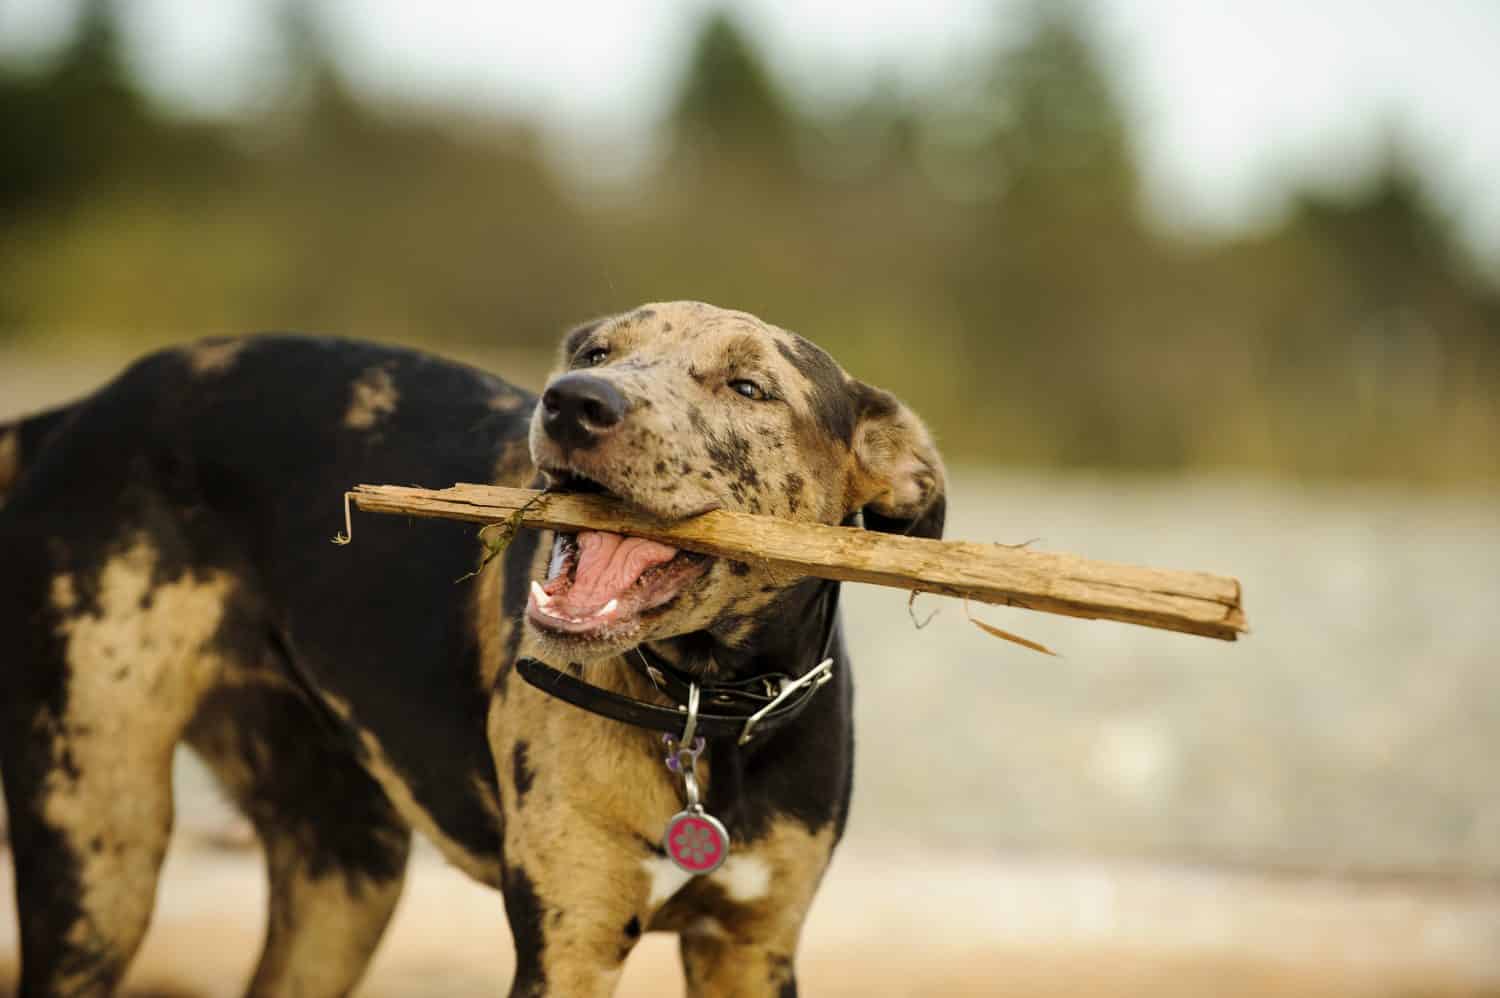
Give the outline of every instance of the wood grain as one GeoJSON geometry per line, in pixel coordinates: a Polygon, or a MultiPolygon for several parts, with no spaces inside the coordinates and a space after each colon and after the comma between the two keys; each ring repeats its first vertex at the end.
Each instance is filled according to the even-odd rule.
{"type": "Polygon", "coordinates": [[[893,536],[857,528],[811,524],[727,511],[714,511],[670,523],[633,510],[614,498],[594,495],[544,494],[532,490],[460,483],[442,490],[390,485],[359,485],[346,496],[360,511],[492,523],[509,520],[521,510],[520,526],[566,530],[595,529],[650,538],[684,549],[764,566],[788,579],[808,575],[946,595],[1087,619],[1103,619],[1233,641],[1248,629],[1238,580],[1201,572],[1147,568],[1002,545],[893,536]]]}

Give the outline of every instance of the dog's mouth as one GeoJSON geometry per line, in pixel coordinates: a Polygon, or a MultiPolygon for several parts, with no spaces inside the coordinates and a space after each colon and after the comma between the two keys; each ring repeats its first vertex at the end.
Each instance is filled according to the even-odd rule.
{"type": "MultiPolygon", "coordinates": [[[[647,621],[665,612],[690,583],[707,571],[711,558],[644,538],[593,530],[556,534],[545,580],[532,582],[527,608],[528,620],[543,630],[578,637],[621,638],[641,629],[647,621]]],[[[604,486],[577,473],[548,471],[549,491],[611,494],[604,486]]]]}

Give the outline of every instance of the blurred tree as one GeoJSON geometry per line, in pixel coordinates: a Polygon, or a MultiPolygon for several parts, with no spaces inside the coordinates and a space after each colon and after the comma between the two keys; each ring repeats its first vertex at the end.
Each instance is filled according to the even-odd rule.
{"type": "Polygon", "coordinates": [[[1086,6],[1073,2],[1030,5],[1028,28],[1018,46],[998,42],[980,86],[965,88],[969,108],[945,108],[947,118],[970,121],[975,134],[943,151],[949,172],[998,173],[988,198],[975,206],[965,246],[949,279],[964,319],[966,355],[992,361],[966,367],[969,397],[998,399],[1007,418],[1043,419],[1057,456],[1069,464],[1108,464],[1120,461],[1174,464],[1182,456],[1171,426],[1123,373],[1154,381],[1162,373],[1140,363],[1140,343],[1171,339],[1170,323],[1154,324],[1148,312],[1165,275],[1159,246],[1141,221],[1137,197],[1138,180],[1123,110],[1085,28],[1086,6]],[[1066,409],[1051,403],[1069,397],[1066,409]]]}
{"type": "Polygon", "coordinates": [[[153,125],[148,106],[135,87],[123,57],[118,7],[113,0],[84,0],[77,17],[71,38],[48,68],[39,74],[0,73],[0,133],[6,136],[6,150],[0,158],[0,215],[13,216],[45,207],[53,211],[75,201],[119,170],[122,161],[138,153],[153,125]]]}
{"type": "Polygon", "coordinates": [[[1451,403],[1495,388],[1500,362],[1500,292],[1484,281],[1463,254],[1452,221],[1435,205],[1405,144],[1393,133],[1378,154],[1366,180],[1340,192],[1301,191],[1293,199],[1287,221],[1255,244],[1249,263],[1277,294],[1255,310],[1261,327],[1248,332],[1265,381],[1280,390],[1283,414],[1312,427],[1334,427],[1326,410],[1336,406],[1357,417],[1359,432],[1325,432],[1325,449],[1353,472],[1367,473],[1387,462],[1390,448],[1445,446],[1422,441],[1445,437],[1452,422],[1451,403]]]}
{"type": "Polygon", "coordinates": [[[1029,42],[999,58],[994,84],[1001,121],[996,138],[1003,151],[1011,197],[1041,199],[1067,185],[1072,203],[1080,197],[1107,204],[1107,209],[1133,216],[1138,178],[1124,115],[1113,87],[1083,26],[1087,8],[1074,0],[1054,1],[1033,7],[1034,27],[1029,42]]]}
{"type": "Polygon", "coordinates": [[[789,148],[796,125],[788,104],[741,28],[725,10],[717,9],[706,18],[694,43],[669,122],[676,142],[700,154],[756,158],[781,156],[789,148]]]}
{"type": "Polygon", "coordinates": [[[1291,238],[1303,233],[1318,242],[1320,251],[1339,261],[1357,298],[1370,310],[1385,312],[1416,305],[1436,286],[1466,292],[1472,280],[1451,220],[1444,216],[1428,193],[1409,149],[1394,133],[1385,141],[1367,180],[1344,194],[1302,190],[1294,198],[1286,232],[1291,238]]]}
{"type": "Polygon", "coordinates": [[[799,143],[800,163],[813,179],[840,184],[858,183],[913,170],[916,159],[922,122],[920,109],[904,95],[893,76],[883,74],[856,100],[803,124],[799,143]]]}
{"type": "Polygon", "coordinates": [[[272,19],[284,69],[281,99],[273,106],[273,118],[290,125],[296,141],[318,143],[327,152],[373,138],[381,130],[370,108],[350,89],[335,58],[322,0],[276,0],[272,19]]]}

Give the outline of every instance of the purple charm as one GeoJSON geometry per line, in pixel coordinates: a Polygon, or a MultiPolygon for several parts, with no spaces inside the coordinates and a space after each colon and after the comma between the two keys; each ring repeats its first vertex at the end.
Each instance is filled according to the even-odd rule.
{"type": "Polygon", "coordinates": [[[663,734],[662,740],[667,749],[667,754],[664,758],[665,764],[669,771],[676,773],[682,773],[682,755],[686,753],[694,764],[705,748],[706,742],[702,736],[695,738],[690,749],[681,749],[676,738],[669,734],[663,734]]]}

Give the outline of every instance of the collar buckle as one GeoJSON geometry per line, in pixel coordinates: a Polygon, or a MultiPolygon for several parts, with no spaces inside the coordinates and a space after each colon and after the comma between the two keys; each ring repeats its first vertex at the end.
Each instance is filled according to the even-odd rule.
{"type": "Polygon", "coordinates": [[[768,714],[798,690],[812,684],[809,694],[827,682],[832,678],[833,658],[825,659],[802,676],[794,680],[782,682],[781,688],[770,702],[750,716],[746,721],[737,740],[738,745],[743,746],[751,739],[756,725],[768,714]]]}

